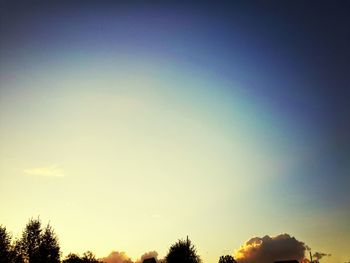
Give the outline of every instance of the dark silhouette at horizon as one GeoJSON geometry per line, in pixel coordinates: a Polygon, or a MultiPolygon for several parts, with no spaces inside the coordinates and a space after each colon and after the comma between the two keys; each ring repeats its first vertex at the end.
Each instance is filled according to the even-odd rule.
{"type": "MultiPolygon", "coordinates": [[[[0,263],[99,263],[103,263],[105,259],[97,259],[95,255],[90,251],[85,252],[82,256],[74,253],[70,253],[63,259],[61,259],[62,255],[58,238],[55,232],[50,224],[43,228],[39,217],[36,219],[31,218],[25,227],[20,238],[12,240],[12,236],[7,231],[6,227],[0,225],[0,263]]],[[[159,260],[150,254],[143,259],[142,263],[203,263],[197,252],[196,248],[187,235],[187,239],[180,239],[170,247],[168,252],[164,259],[159,260]]],[[[299,263],[300,261],[294,259],[273,261],[273,256],[268,260],[264,260],[262,255],[250,262],[259,262],[260,258],[263,263],[299,263]]],[[[218,263],[241,263],[236,261],[233,256],[229,255],[220,256],[218,263]]],[[[310,263],[319,263],[319,258],[313,262],[312,257],[310,263]]],[[[133,261],[129,259],[128,262],[132,263],[133,261]]],[[[289,256],[292,257],[291,253],[289,256]]]]}
{"type": "Polygon", "coordinates": [[[148,258],[143,260],[143,263],[157,263],[156,259],[153,257],[152,258],[148,258]]]}

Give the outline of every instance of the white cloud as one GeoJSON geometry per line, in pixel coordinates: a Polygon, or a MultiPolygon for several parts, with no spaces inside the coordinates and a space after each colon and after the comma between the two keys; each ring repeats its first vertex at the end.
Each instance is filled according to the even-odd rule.
{"type": "Polygon", "coordinates": [[[40,167],[32,168],[23,170],[24,173],[30,175],[40,176],[55,177],[60,177],[64,176],[62,169],[59,168],[58,165],[50,165],[52,166],[40,167]]]}

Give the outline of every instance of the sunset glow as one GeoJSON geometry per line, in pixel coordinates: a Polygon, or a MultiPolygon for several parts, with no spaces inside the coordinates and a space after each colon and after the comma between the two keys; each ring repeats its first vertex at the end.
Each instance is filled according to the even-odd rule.
{"type": "Polygon", "coordinates": [[[288,1],[286,6],[276,1],[265,5],[240,2],[216,4],[135,4],[89,1],[85,3],[63,1],[50,4],[44,2],[15,4],[3,0],[0,7],[0,220],[15,237],[20,236],[27,219],[40,217],[44,224],[51,223],[58,235],[63,253],[93,251],[100,259],[108,256],[136,260],[147,252],[156,252],[163,259],[173,241],[189,236],[195,244],[204,263],[217,262],[221,255],[232,254],[238,259],[251,256],[249,247],[268,246],[280,240],[291,245],[294,254],[304,253],[306,244],[315,252],[320,251],[333,255],[322,258],[321,263],[343,263],[350,259],[349,190],[350,159],[348,98],[349,62],[349,27],[341,26],[350,22],[343,6],[318,4],[315,12],[312,2],[304,6],[288,1]],[[246,243],[255,237],[257,242],[246,243]]]}

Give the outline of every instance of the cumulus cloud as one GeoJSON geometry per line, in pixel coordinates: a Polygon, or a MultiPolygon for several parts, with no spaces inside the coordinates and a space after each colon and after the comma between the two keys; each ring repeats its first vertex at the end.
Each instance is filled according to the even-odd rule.
{"type": "Polygon", "coordinates": [[[304,258],[304,253],[308,248],[303,242],[299,241],[293,237],[288,234],[281,234],[274,237],[271,237],[267,235],[263,237],[256,237],[252,238],[245,243],[235,254],[235,259],[240,263],[269,263],[280,260],[295,260],[302,261],[304,258]]]}
{"type": "Polygon", "coordinates": [[[156,261],[158,263],[162,262],[158,259],[158,254],[156,251],[152,251],[144,253],[141,257],[141,258],[135,261],[135,262],[129,257],[127,255],[125,252],[112,251],[107,257],[102,258],[98,259],[102,262],[106,263],[141,263],[146,259],[154,257],[156,261]]]}
{"type": "Polygon", "coordinates": [[[24,173],[30,175],[40,176],[55,177],[60,177],[64,176],[63,170],[59,168],[58,165],[50,165],[52,166],[38,167],[32,168],[23,170],[24,173]]]}
{"type": "Polygon", "coordinates": [[[127,256],[125,252],[122,252],[112,251],[107,257],[99,259],[103,262],[108,263],[133,263],[133,261],[127,256]]]}

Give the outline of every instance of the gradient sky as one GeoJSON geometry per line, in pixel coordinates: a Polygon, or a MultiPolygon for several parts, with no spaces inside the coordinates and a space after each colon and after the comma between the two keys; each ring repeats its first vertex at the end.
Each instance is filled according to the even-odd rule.
{"type": "Polygon", "coordinates": [[[10,1],[0,1],[0,220],[15,236],[20,234],[28,219],[39,215],[44,223],[51,222],[59,237],[64,254],[91,250],[100,257],[108,255],[111,250],[124,251],[134,259],[151,250],[157,250],[162,257],[173,242],[188,235],[195,244],[204,262],[216,262],[221,255],[231,253],[251,237],[288,233],[305,242],[314,250],[333,254],[323,262],[335,263],[349,261],[350,233],[349,187],[350,183],[350,122],[349,118],[350,34],[349,1],[331,1],[325,3],[310,1],[241,2],[208,4],[175,4],[155,2],[151,4],[73,1],[23,3],[10,1]]]}

